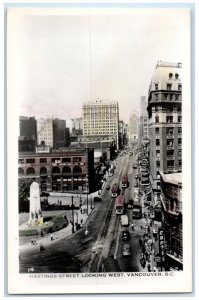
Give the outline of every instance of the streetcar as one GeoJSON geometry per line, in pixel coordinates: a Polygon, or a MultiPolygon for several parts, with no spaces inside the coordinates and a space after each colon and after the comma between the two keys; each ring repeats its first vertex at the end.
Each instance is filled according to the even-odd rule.
{"type": "Polygon", "coordinates": [[[114,183],[112,186],[111,191],[111,195],[114,199],[115,198],[119,195],[120,191],[118,183],[114,183]]]}
{"type": "Polygon", "coordinates": [[[126,175],[125,174],[122,178],[122,188],[127,188],[128,186],[128,176],[126,175]]]}
{"type": "Polygon", "coordinates": [[[121,195],[117,196],[115,203],[115,208],[116,214],[120,214],[121,215],[125,213],[125,197],[124,195],[121,195]]]}

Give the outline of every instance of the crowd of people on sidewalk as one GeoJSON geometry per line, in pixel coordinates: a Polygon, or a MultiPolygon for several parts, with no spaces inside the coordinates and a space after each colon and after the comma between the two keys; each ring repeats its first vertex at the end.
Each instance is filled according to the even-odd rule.
{"type": "Polygon", "coordinates": [[[148,272],[156,272],[157,270],[154,259],[155,250],[154,249],[154,244],[157,239],[157,234],[156,230],[153,229],[154,221],[154,220],[150,218],[150,215],[148,211],[143,213],[143,219],[144,223],[140,227],[143,232],[143,236],[139,239],[140,251],[140,264],[143,269],[147,268],[148,272]]]}

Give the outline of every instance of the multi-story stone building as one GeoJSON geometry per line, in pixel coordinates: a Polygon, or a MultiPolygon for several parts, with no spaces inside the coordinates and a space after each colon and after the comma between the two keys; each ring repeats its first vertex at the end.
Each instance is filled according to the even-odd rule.
{"type": "Polygon", "coordinates": [[[82,140],[85,140],[86,137],[88,141],[93,139],[103,141],[115,141],[118,149],[119,147],[119,107],[117,101],[100,100],[96,100],[98,101],[88,102],[83,105],[83,136],[82,140]]]}
{"type": "Polygon", "coordinates": [[[147,104],[146,97],[144,96],[141,97],[140,105],[140,109],[139,126],[139,137],[140,141],[148,140],[148,119],[147,104]]]}
{"type": "Polygon", "coordinates": [[[51,150],[50,152],[42,153],[44,152],[34,153],[19,153],[18,166],[18,170],[19,182],[23,182],[30,183],[34,180],[40,184],[41,191],[55,191],[59,192],[74,191],[86,191],[88,185],[89,192],[93,192],[94,164],[94,153],[93,149],[82,149],[84,148],[76,149],[70,149],[66,148],[61,150],[51,150]]]}
{"type": "Polygon", "coordinates": [[[45,143],[45,145],[52,148],[53,146],[53,119],[51,118],[38,118],[37,121],[37,144],[38,146],[42,144],[43,143],[45,143]]]}
{"type": "Polygon", "coordinates": [[[138,126],[139,128],[138,122],[139,124],[138,112],[135,111],[130,114],[129,127],[129,141],[132,142],[137,140],[138,138],[138,126]]]}
{"type": "Polygon", "coordinates": [[[161,61],[158,62],[153,75],[149,89],[148,102],[149,132],[150,150],[149,154],[151,183],[154,193],[159,192],[160,188],[160,178],[159,171],[168,172],[174,172],[181,171],[182,165],[182,103],[181,105],[182,100],[181,65],[180,63],[170,63],[161,61]]]}
{"type": "Polygon", "coordinates": [[[165,240],[165,246],[164,244],[165,252],[165,267],[168,271],[170,267],[177,268],[181,270],[183,269],[183,241],[182,218],[182,173],[175,173],[165,174],[164,172],[160,172],[160,181],[161,191],[160,198],[162,206],[162,229],[164,230],[165,240]]]}

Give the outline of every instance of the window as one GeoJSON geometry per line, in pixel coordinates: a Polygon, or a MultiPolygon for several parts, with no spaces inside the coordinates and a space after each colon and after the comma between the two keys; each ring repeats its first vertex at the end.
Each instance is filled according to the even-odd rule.
{"type": "Polygon", "coordinates": [[[156,167],[160,167],[160,161],[156,161],[156,167]]]}
{"type": "Polygon", "coordinates": [[[169,79],[172,79],[173,75],[172,73],[169,73],[169,79]]]}
{"type": "Polygon", "coordinates": [[[158,123],[159,123],[159,116],[155,116],[155,122],[158,123]]]}
{"type": "Polygon", "coordinates": [[[172,123],[173,121],[173,116],[166,116],[166,122],[168,123],[172,123]]]}
{"type": "Polygon", "coordinates": [[[174,160],[168,160],[167,163],[167,167],[173,167],[174,165],[174,160]]]}
{"type": "Polygon", "coordinates": [[[156,139],[156,146],[159,146],[160,144],[160,139],[156,139]]]}
{"type": "Polygon", "coordinates": [[[182,138],[178,138],[178,144],[181,145],[182,143],[182,138]]]}
{"type": "Polygon", "coordinates": [[[69,157],[64,157],[66,158],[62,158],[62,162],[64,163],[69,162],[71,162],[71,158],[69,157]]]}
{"type": "Polygon", "coordinates": [[[182,150],[178,150],[178,156],[180,157],[182,154],[182,150]]]}
{"type": "Polygon", "coordinates": [[[168,150],[167,152],[167,156],[173,156],[174,154],[174,150],[168,150]]]}
{"type": "Polygon", "coordinates": [[[18,163],[20,164],[24,164],[25,162],[25,160],[23,159],[18,159],[18,163]]]}
{"type": "Polygon", "coordinates": [[[160,150],[156,150],[156,155],[159,159],[160,155],[160,150]]]}
{"type": "Polygon", "coordinates": [[[178,84],[178,91],[181,91],[182,89],[182,85],[180,84],[178,84]]]}
{"type": "Polygon", "coordinates": [[[182,132],[182,127],[178,127],[178,133],[181,134],[182,132]]]}
{"type": "Polygon", "coordinates": [[[40,158],[40,163],[47,163],[47,158],[40,158]]]}
{"type": "Polygon", "coordinates": [[[172,135],[173,133],[173,127],[168,127],[170,128],[166,128],[166,133],[172,135]]]}
{"type": "Polygon", "coordinates": [[[155,128],[155,133],[158,134],[160,133],[160,128],[158,127],[155,128]]]}
{"type": "Polygon", "coordinates": [[[178,122],[181,123],[182,121],[182,117],[180,116],[178,116],[178,122]]]}
{"type": "Polygon", "coordinates": [[[175,79],[179,79],[179,74],[177,72],[175,75],[175,79]]]}
{"type": "Polygon", "coordinates": [[[81,157],[74,157],[73,160],[73,162],[81,162],[81,157]]]}
{"type": "Polygon", "coordinates": [[[167,90],[169,90],[170,92],[172,85],[173,84],[167,84],[167,90]]]}
{"type": "Polygon", "coordinates": [[[28,159],[27,158],[26,163],[35,163],[35,159],[28,159]]]}
{"type": "Polygon", "coordinates": [[[179,95],[175,95],[175,101],[178,101],[179,99],[179,95]]]}
{"type": "Polygon", "coordinates": [[[157,102],[159,98],[159,94],[155,94],[155,99],[157,102]]]}
{"type": "Polygon", "coordinates": [[[158,84],[155,84],[155,90],[158,90],[158,84]]]}
{"type": "Polygon", "coordinates": [[[180,158],[179,162],[179,166],[182,166],[182,160],[180,158]]]}
{"type": "Polygon", "coordinates": [[[167,139],[167,146],[173,146],[173,139],[167,139]]]}

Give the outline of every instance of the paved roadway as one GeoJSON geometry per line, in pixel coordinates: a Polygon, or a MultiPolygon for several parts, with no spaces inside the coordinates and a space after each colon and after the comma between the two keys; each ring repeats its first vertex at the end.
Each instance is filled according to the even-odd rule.
{"type": "MultiPolygon", "coordinates": [[[[111,199],[111,191],[104,189],[104,190],[101,196],[103,201],[95,204],[95,206],[86,223],[88,234],[85,238],[85,227],[81,229],[72,235],[61,239],[51,245],[48,245],[43,252],[37,247],[30,248],[25,251],[20,251],[19,255],[20,261],[19,268],[21,273],[26,273],[33,266],[36,273],[44,272],[75,272],[90,271],[90,269],[95,272],[97,269],[101,260],[101,253],[95,253],[97,248],[100,251],[111,247],[108,243],[102,244],[108,232],[108,228],[112,219],[110,213],[114,203],[111,199]]],[[[107,180],[110,186],[115,179],[120,179],[123,174],[123,170],[126,165],[127,157],[123,156],[117,159],[117,167],[113,176],[107,180]]]]}

